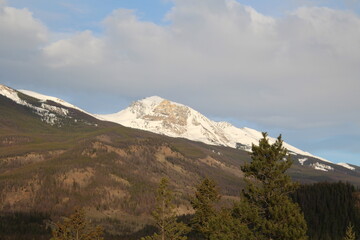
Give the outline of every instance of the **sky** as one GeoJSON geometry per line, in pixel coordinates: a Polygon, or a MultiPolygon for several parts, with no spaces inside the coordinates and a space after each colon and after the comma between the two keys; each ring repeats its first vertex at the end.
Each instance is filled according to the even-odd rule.
{"type": "Polygon", "coordinates": [[[0,0],[0,83],[19,89],[26,89],[61,98],[90,112],[103,114],[117,112],[125,108],[133,101],[155,95],[190,106],[211,119],[228,121],[238,127],[248,127],[267,132],[274,137],[282,134],[285,141],[301,149],[334,162],[347,162],[360,165],[360,0],[143,0],[51,0],[0,0]]]}

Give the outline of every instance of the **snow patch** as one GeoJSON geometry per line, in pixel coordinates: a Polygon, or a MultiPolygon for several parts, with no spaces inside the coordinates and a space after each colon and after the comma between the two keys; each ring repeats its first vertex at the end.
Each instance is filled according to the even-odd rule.
{"type": "Polygon", "coordinates": [[[301,165],[304,165],[304,162],[308,160],[308,158],[302,158],[298,159],[298,160],[301,165]]]}
{"type": "Polygon", "coordinates": [[[328,172],[326,171],[333,171],[334,169],[334,168],[325,164],[324,164],[317,162],[313,164],[310,164],[310,166],[317,170],[328,172]]]}
{"type": "Polygon", "coordinates": [[[350,170],[355,171],[355,168],[346,163],[338,163],[337,165],[344,167],[350,170]]]}
{"type": "Polygon", "coordinates": [[[60,107],[53,106],[46,104],[42,103],[41,106],[44,109],[48,110],[52,112],[54,112],[63,116],[67,116],[69,112],[68,110],[60,107]]]}

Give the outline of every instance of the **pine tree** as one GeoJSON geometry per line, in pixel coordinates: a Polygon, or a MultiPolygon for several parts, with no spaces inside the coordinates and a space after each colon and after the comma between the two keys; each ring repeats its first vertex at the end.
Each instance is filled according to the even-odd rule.
{"type": "Polygon", "coordinates": [[[194,229],[203,235],[206,239],[210,239],[211,234],[214,232],[214,226],[212,225],[213,221],[217,214],[215,207],[215,204],[220,200],[220,196],[216,188],[216,185],[214,181],[208,178],[204,178],[200,185],[198,185],[196,190],[195,195],[191,200],[191,204],[195,212],[194,216],[192,219],[192,225],[194,229]]]}
{"type": "Polygon", "coordinates": [[[168,183],[168,178],[162,178],[157,191],[156,201],[156,205],[155,209],[152,214],[155,221],[157,227],[159,231],[153,235],[142,238],[142,240],[185,240],[188,238],[185,235],[191,230],[184,224],[180,222],[177,222],[175,208],[172,203],[173,199],[173,195],[169,188],[168,183]]]}
{"type": "Polygon", "coordinates": [[[212,240],[257,240],[246,224],[240,218],[236,218],[233,213],[232,209],[223,208],[215,217],[211,219],[211,224],[213,227],[213,231],[212,231],[209,239],[212,240]]]}
{"type": "Polygon", "coordinates": [[[353,231],[353,226],[350,222],[349,224],[346,231],[345,236],[343,239],[344,240],[356,240],[356,236],[354,230],[353,231]]]}
{"type": "Polygon", "coordinates": [[[192,219],[192,225],[195,230],[201,234],[204,239],[211,240],[255,240],[252,236],[247,226],[240,221],[240,219],[234,217],[231,209],[224,208],[218,211],[215,207],[216,203],[220,200],[220,195],[217,189],[214,181],[206,177],[197,188],[194,196],[191,200],[191,203],[195,211],[194,217],[192,219]]]}
{"type": "Polygon", "coordinates": [[[234,210],[239,219],[248,226],[251,231],[258,240],[267,240],[271,239],[275,240],[303,240],[307,239],[306,233],[307,229],[306,223],[299,207],[290,199],[289,194],[296,189],[297,184],[293,183],[288,175],[285,174],[286,170],[291,167],[292,162],[286,150],[283,146],[283,142],[280,135],[274,144],[270,144],[266,133],[263,133],[263,137],[259,142],[258,146],[253,144],[251,156],[252,160],[250,164],[246,164],[240,168],[245,174],[247,186],[244,190],[242,199],[234,210]]]}
{"type": "Polygon", "coordinates": [[[103,231],[102,227],[98,226],[94,228],[86,219],[85,215],[85,211],[83,209],[75,210],[75,213],[66,218],[63,218],[63,222],[51,223],[52,232],[52,236],[51,240],[103,240],[103,231]]]}

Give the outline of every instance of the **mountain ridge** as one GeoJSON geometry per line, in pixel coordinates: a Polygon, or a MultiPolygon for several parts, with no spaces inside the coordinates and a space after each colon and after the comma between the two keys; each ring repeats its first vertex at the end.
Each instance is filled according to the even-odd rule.
{"type": "MultiPolygon", "coordinates": [[[[209,119],[197,111],[185,105],[167,100],[158,96],[154,96],[133,102],[130,106],[116,113],[104,115],[96,114],[92,114],[76,106],[61,99],[27,90],[16,90],[0,84],[0,94],[21,105],[29,107],[34,110],[37,115],[41,116],[42,120],[52,125],[61,125],[61,119],[66,119],[76,124],[77,118],[68,113],[73,109],[100,121],[101,122],[106,121],[137,129],[153,132],[157,134],[165,135],[170,137],[183,138],[207,144],[241,149],[250,152],[252,144],[257,144],[258,140],[262,137],[262,133],[256,130],[246,127],[238,128],[227,122],[216,122],[209,119]],[[38,100],[33,104],[29,103],[20,97],[18,97],[22,94],[38,100]]],[[[331,171],[335,168],[329,165],[334,165],[353,171],[357,169],[350,164],[344,163],[337,164],[299,149],[291,145],[284,142],[284,146],[288,149],[291,155],[298,155],[298,162],[302,165],[307,165],[317,170],[324,171],[331,171]],[[307,161],[308,158],[321,160],[321,162],[307,161]]],[[[99,123],[88,121],[87,124],[96,126],[99,123]]],[[[275,142],[276,138],[268,137],[271,143],[275,142]]]]}
{"type": "MultiPolygon", "coordinates": [[[[245,127],[241,128],[236,127],[229,123],[224,121],[216,122],[209,119],[197,111],[185,105],[167,100],[157,96],[153,96],[137,101],[133,102],[130,106],[125,109],[113,114],[101,115],[95,115],[101,118],[110,121],[121,124],[125,126],[149,131],[173,137],[183,137],[191,140],[198,141],[213,145],[220,145],[235,148],[239,147],[250,152],[252,144],[256,144],[262,136],[262,133],[254,129],[245,127]]],[[[306,156],[315,157],[324,161],[329,161],[320,157],[312,155],[311,153],[304,151],[284,142],[284,146],[294,154],[300,154],[306,156]]],[[[277,139],[269,137],[270,142],[274,143],[277,139]]]]}

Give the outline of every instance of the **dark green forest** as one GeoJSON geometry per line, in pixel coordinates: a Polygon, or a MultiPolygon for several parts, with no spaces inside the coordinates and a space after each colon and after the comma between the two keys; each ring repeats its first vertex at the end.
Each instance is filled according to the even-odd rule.
{"type": "Polygon", "coordinates": [[[311,240],[335,240],[342,239],[349,223],[353,225],[358,237],[360,233],[359,191],[355,189],[355,187],[347,183],[338,182],[340,183],[318,183],[311,185],[303,185],[291,196],[300,206],[303,212],[308,225],[308,235],[311,240]]]}
{"type": "Polygon", "coordinates": [[[3,240],[42,240],[49,239],[50,234],[50,230],[46,228],[46,222],[50,220],[50,215],[45,213],[33,212],[28,213],[14,212],[3,212],[0,216],[0,239],[3,240]]]}

